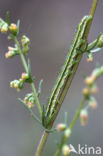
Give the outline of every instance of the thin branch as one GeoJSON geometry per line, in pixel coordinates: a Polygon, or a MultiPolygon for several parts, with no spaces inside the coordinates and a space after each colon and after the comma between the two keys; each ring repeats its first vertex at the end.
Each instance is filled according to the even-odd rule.
{"type": "Polygon", "coordinates": [[[18,99],[25,107],[33,118],[35,120],[40,124],[42,124],[40,120],[39,119],[28,106],[25,102],[24,104],[24,101],[19,98],[18,99]]]}
{"type": "MultiPolygon", "coordinates": [[[[17,39],[17,37],[15,37],[14,40],[16,44],[18,47],[21,60],[23,65],[26,72],[28,73],[28,67],[24,56],[20,47],[20,45],[17,39]]],[[[37,94],[34,83],[32,82],[31,84],[32,90],[34,94],[35,99],[37,106],[37,107],[39,111],[41,117],[42,115],[42,111],[39,100],[37,94]]]]}

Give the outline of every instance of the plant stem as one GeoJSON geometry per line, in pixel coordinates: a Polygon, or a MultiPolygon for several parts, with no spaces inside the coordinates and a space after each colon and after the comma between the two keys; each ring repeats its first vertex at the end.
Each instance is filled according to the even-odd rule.
{"type": "MultiPolygon", "coordinates": [[[[24,68],[27,74],[28,72],[28,67],[24,56],[20,47],[20,45],[17,39],[17,37],[14,37],[14,40],[15,42],[18,47],[19,52],[21,60],[23,64],[24,68]]],[[[40,116],[42,116],[42,111],[39,100],[37,94],[34,83],[32,81],[31,86],[32,90],[34,94],[35,99],[39,113],[40,113],[40,116]]]]}
{"type": "Polygon", "coordinates": [[[72,132],[72,129],[77,121],[80,115],[80,113],[82,109],[84,106],[86,100],[85,96],[82,100],[80,105],[77,111],[77,112],[74,117],[69,127],[71,130],[72,132]]]}
{"type": "MultiPolygon", "coordinates": [[[[85,103],[86,99],[84,97],[83,100],[82,100],[80,105],[71,123],[69,127],[71,131],[72,131],[72,130],[78,119],[80,115],[80,113],[85,103]]],[[[62,150],[63,145],[65,144],[68,138],[66,138],[63,134],[62,138],[61,143],[54,156],[59,156],[62,150]]]]}
{"type": "MultiPolygon", "coordinates": [[[[59,104],[60,102],[58,109],[57,107],[57,112],[54,117],[53,120],[52,119],[50,126],[49,124],[50,128],[51,128],[57,116],[61,106],[68,90],[68,88],[69,88],[74,75],[76,74],[74,73],[73,75],[68,77],[65,83],[62,91],[60,95],[58,101],[59,99],[59,104]]],[[[48,134],[45,132],[44,132],[40,140],[40,142],[37,148],[35,156],[40,156],[45,145],[46,139],[47,141],[48,134]]],[[[93,20],[94,15],[98,1],[99,0],[93,0],[91,9],[90,10],[90,15],[92,16],[92,20],[93,20]]],[[[87,39],[89,32],[89,31],[92,23],[93,22],[91,21],[86,29],[84,36],[85,39],[87,39]]],[[[72,68],[74,69],[72,70],[76,71],[79,63],[72,68]]],[[[82,54],[78,55],[78,59],[80,63],[81,57],[82,59],[82,54]]]]}
{"type": "Polygon", "coordinates": [[[44,130],[41,137],[39,144],[36,151],[35,156],[40,156],[44,146],[48,137],[48,134],[50,133],[48,133],[44,130]]]}

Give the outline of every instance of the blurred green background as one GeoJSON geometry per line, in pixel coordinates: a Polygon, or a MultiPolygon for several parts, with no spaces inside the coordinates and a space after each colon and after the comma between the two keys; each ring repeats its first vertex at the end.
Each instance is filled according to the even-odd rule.
{"type": "MultiPolygon", "coordinates": [[[[42,89],[42,93],[40,99],[41,104],[47,104],[47,99],[51,91],[52,87],[54,83],[67,54],[68,49],[71,43],[73,38],[74,32],[80,20],[84,15],[88,14],[90,6],[91,6],[92,0],[42,0],[0,0],[0,16],[5,19],[5,15],[6,11],[10,11],[11,21],[15,23],[19,19],[21,20],[20,35],[24,34],[28,36],[31,40],[31,49],[29,53],[32,65],[32,72],[35,77],[35,84],[37,88],[40,78],[44,80],[42,89]]],[[[24,70],[19,57],[14,57],[16,58],[6,60],[4,56],[8,46],[12,46],[12,44],[7,42],[6,35],[0,35],[0,156],[34,156],[35,151],[41,135],[42,130],[40,126],[32,119],[27,111],[21,103],[17,101],[18,96],[23,98],[26,93],[31,92],[29,85],[25,85],[25,89],[18,93],[16,90],[9,87],[9,83],[11,80],[18,79],[24,70]]],[[[98,109],[94,111],[89,111],[89,121],[87,127],[81,127],[79,120],[78,122],[73,130],[72,136],[68,142],[72,144],[77,148],[77,144],[92,146],[103,146],[103,81],[102,76],[98,81],[100,91],[98,95],[96,95],[99,105],[98,109]]],[[[94,61],[91,65],[86,62],[86,55],[84,55],[71,85],[70,90],[67,95],[65,99],[62,107],[60,112],[54,125],[57,123],[64,121],[64,112],[67,111],[68,113],[68,124],[70,123],[82,98],[82,94],[81,93],[84,86],[83,74],[89,75],[95,67],[98,61],[103,66],[103,50],[94,56],[94,61]]],[[[93,40],[97,37],[98,33],[103,32],[103,1],[100,0],[98,5],[90,33],[88,38],[89,42],[93,40]]],[[[60,140],[60,134],[55,133],[50,135],[42,156],[52,156],[58,146],[54,143],[60,140]]],[[[35,106],[34,111],[38,116],[37,110],[35,106]]]]}

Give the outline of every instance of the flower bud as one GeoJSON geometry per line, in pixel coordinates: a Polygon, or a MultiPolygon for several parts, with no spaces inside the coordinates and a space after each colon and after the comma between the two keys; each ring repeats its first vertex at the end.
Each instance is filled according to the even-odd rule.
{"type": "Polygon", "coordinates": [[[8,49],[10,51],[14,51],[15,48],[9,46],[8,49]]]}
{"type": "Polygon", "coordinates": [[[93,61],[93,57],[92,53],[89,53],[87,57],[87,62],[89,63],[93,61]]]}
{"type": "Polygon", "coordinates": [[[27,36],[23,35],[21,39],[21,42],[23,47],[30,44],[30,40],[27,36]]]}
{"type": "Polygon", "coordinates": [[[83,90],[83,94],[84,96],[88,96],[89,94],[89,89],[88,88],[84,88],[83,90]]]}
{"type": "Polygon", "coordinates": [[[80,115],[80,119],[82,127],[83,126],[87,124],[88,114],[87,110],[83,109],[82,111],[81,109],[80,115]]]}
{"type": "Polygon", "coordinates": [[[30,102],[27,102],[27,104],[29,108],[33,108],[34,106],[34,104],[30,102]]]}
{"type": "Polygon", "coordinates": [[[92,76],[93,74],[96,78],[101,75],[101,69],[99,68],[97,68],[93,71],[92,76]]]}
{"type": "Polygon", "coordinates": [[[7,51],[9,52],[5,53],[5,58],[10,58],[14,56],[15,54],[15,52],[13,51],[7,51]]]}
{"type": "Polygon", "coordinates": [[[90,101],[89,99],[89,105],[92,109],[96,109],[98,105],[97,102],[94,97],[91,97],[90,101]]]}
{"type": "Polygon", "coordinates": [[[6,23],[2,26],[1,31],[2,33],[6,33],[8,30],[8,25],[6,23]]]}
{"type": "Polygon", "coordinates": [[[92,85],[94,82],[94,77],[90,76],[91,77],[87,77],[85,80],[85,83],[88,85],[92,85]]]}
{"type": "Polygon", "coordinates": [[[89,63],[93,62],[93,58],[91,57],[92,58],[87,58],[87,62],[89,63]]]}
{"type": "Polygon", "coordinates": [[[62,148],[62,150],[63,156],[68,156],[70,154],[70,150],[69,146],[65,144],[62,148]]]}
{"type": "Polygon", "coordinates": [[[102,48],[103,46],[103,34],[102,34],[99,39],[97,45],[97,47],[102,48]]]}
{"type": "Polygon", "coordinates": [[[23,81],[24,81],[29,78],[28,74],[26,73],[22,73],[21,78],[23,81]]]}
{"type": "Polygon", "coordinates": [[[14,88],[19,88],[19,81],[17,80],[15,81],[14,82],[14,88]]]}
{"type": "Polygon", "coordinates": [[[56,127],[57,130],[60,131],[64,131],[66,128],[66,124],[62,123],[59,123],[56,127]]]}
{"type": "Polygon", "coordinates": [[[20,82],[19,80],[15,80],[10,82],[10,87],[16,88],[18,92],[19,91],[23,88],[23,82],[20,82]]]}
{"type": "Polygon", "coordinates": [[[12,87],[14,87],[14,82],[12,80],[10,83],[10,87],[14,88],[12,87]]]}
{"type": "Polygon", "coordinates": [[[28,106],[30,108],[34,107],[35,101],[35,99],[33,93],[30,93],[26,94],[26,95],[24,99],[24,101],[28,106]]]}
{"type": "Polygon", "coordinates": [[[0,30],[2,33],[6,33],[8,30],[8,25],[4,20],[0,18],[0,30]]]}
{"type": "Polygon", "coordinates": [[[67,138],[69,138],[71,134],[71,131],[68,127],[64,132],[64,136],[67,138]]]}
{"type": "Polygon", "coordinates": [[[21,39],[22,46],[23,48],[22,49],[22,53],[23,51],[24,55],[29,51],[30,39],[24,35],[23,35],[21,39]]]}
{"type": "Polygon", "coordinates": [[[93,85],[90,89],[90,93],[93,94],[99,93],[98,92],[99,90],[97,86],[95,85],[93,85]]]}
{"type": "Polygon", "coordinates": [[[18,30],[18,28],[16,24],[12,23],[9,27],[9,30],[13,35],[17,35],[16,34],[18,30]]]}

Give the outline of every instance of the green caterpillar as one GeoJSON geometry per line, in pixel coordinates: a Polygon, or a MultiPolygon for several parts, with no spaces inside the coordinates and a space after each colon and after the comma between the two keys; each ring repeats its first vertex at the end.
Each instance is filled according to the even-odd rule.
{"type": "MultiPolygon", "coordinates": [[[[69,51],[68,52],[65,62],[57,79],[56,84],[55,84],[53,89],[52,90],[51,96],[49,97],[48,104],[45,114],[45,121],[47,118],[47,120],[51,119],[55,111],[56,105],[59,104],[58,99],[58,98],[60,95],[60,93],[61,89],[62,89],[67,77],[72,74],[73,74],[72,68],[74,64],[78,62],[77,57],[79,55],[80,51],[80,46],[81,48],[82,44],[85,44],[86,46],[86,41],[82,40],[84,39],[83,36],[85,31],[88,24],[92,19],[92,16],[84,16],[79,25],[78,26],[75,36],[69,51]]],[[[45,122],[46,124],[46,121],[45,122]]]]}

